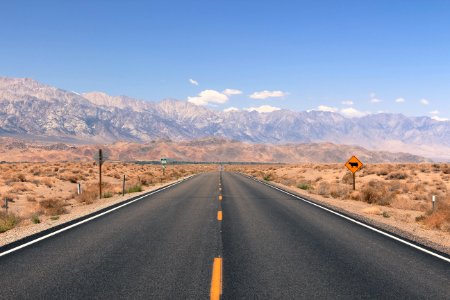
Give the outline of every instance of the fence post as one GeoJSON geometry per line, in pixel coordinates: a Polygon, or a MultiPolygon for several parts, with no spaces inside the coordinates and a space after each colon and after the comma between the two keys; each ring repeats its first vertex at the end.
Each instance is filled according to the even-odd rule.
{"type": "Polygon", "coordinates": [[[8,214],[8,201],[9,201],[8,197],[5,197],[4,200],[5,204],[4,205],[7,216],[8,214]]]}
{"type": "Polygon", "coordinates": [[[434,194],[432,197],[432,207],[433,213],[435,211],[436,205],[436,197],[434,194]]]}
{"type": "Polygon", "coordinates": [[[126,177],[127,176],[123,175],[123,181],[122,192],[122,196],[126,195],[125,194],[125,191],[126,177]]]}
{"type": "Polygon", "coordinates": [[[78,183],[77,186],[77,194],[80,195],[81,193],[81,183],[78,183]]]}

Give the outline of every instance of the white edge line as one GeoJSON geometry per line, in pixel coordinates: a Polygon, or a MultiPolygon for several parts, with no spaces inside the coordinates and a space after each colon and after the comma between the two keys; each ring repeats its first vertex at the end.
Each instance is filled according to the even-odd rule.
{"type": "Polygon", "coordinates": [[[255,178],[242,173],[238,173],[248,178],[258,182],[279,191],[312,205],[334,214],[340,217],[350,221],[373,231],[388,237],[402,243],[421,251],[428,254],[450,263],[450,259],[431,251],[414,244],[385,232],[369,225],[363,223],[357,220],[347,216],[328,208],[291,193],[272,185],[266,183],[259,180],[255,178]]]}
{"type": "Polygon", "coordinates": [[[179,181],[175,182],[157,190],[149,192],[135,199],[103,212],[86,219],[53,232],[33,240],[11,249],[0,253],[0,257],[4,256],[11,253],[26,247],[53,236],[88,222],[110,213],[121,208],[131,204],[135,202],[171,187],[179,184],[191,178],[196,175],[192,175],[179,181]]]}

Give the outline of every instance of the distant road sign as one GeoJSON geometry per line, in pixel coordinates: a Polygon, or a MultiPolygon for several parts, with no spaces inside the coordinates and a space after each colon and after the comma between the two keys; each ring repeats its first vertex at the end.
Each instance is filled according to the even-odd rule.
{"type": "Polygon", "coordinates": [[[167,163],[167,158],[161,158],[161,163],[162,165],[166,165],[167,163]]]}
{"type": "Polygon", "coordinates": [[[345,165],[352,173],[355,173],[362,168],[363,164],[356,156],[352,156],[347,162],[345,165]]]}

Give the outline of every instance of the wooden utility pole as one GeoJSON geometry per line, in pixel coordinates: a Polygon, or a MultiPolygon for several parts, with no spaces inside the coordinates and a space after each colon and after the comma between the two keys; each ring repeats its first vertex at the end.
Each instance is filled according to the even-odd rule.
{"type": "Polygon", "coordinates": [[[99,181],[99,199],[103,198],[102,197],[102,170],[103,158],[102,149],[99,149],[99,181]]]}

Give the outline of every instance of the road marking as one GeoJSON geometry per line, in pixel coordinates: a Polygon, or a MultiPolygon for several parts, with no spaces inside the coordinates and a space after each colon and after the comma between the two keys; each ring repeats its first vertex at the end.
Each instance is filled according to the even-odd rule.
{"type": "Polygon", "coordinates": [[[220,200],[218,201],[222,201],[223,198],[222,195],[219,195],[218,199],[220,200]]]}
{"type": "Polygon", "coordinates": [[[211,284],[210,297],[211,300],[219,300],[221,295],[222,295],[222,258],[218,257],[216,257],[215,259],[214,257],[212,276],[211,284]]]}
{"type": "Polygon", "coordinates": [[[217,214],[217,217],[218,221],[222,221],[223,217],[222,212],[220,209],[217,214]]]}
{"type": "Polygon", "coordinates": [[[361,226],[378,233],[404,244],[423,252],[450,263],[450,259],[446,257],[434,252],[417,245],[388,233],[366,224],[328,208],[301,197],[272,185],[263,182],[257,179],[242,173],[241,174],[248,178],[272,188],[288,195],[312,205],[329,212],[338,216],[361,226]]]}
{"type": "Polygon", "coordinates": [[[152,191],[137,198],[128,202],[118,206],[99,214],[73,224],[48,234],[26,243],[6,251],[0,253],[0,257],[4,256],[10,253],[14,252],[31,245],[51,237],[68,230],[98,218],[119,209],[157,193],[179,184],[191,178],[196,175],[192,175],[179,181],[166,186],[157,190],[152,191]]]}

